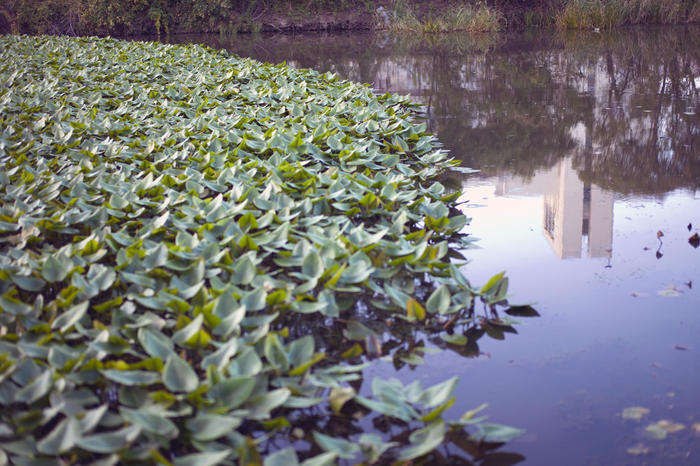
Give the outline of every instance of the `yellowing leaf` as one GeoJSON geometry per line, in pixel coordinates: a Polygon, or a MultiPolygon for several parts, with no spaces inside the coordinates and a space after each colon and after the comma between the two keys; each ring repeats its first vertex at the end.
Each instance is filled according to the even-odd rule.
{"type": "Polygon", "coordinates": [[[409,298],[406,303],[407,317],[411,320],[415,319],[422,320],[426,318],[426,312],[422,305],[417,301],[413,298],[409,298]]]}

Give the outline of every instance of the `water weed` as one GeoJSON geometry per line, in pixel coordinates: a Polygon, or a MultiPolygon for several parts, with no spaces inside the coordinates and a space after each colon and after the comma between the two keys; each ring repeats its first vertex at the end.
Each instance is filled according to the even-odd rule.
{"type": "Polygon", "coordinates": [[[0,418],[0,463],[47,461],[157,462],[179,464],[227,464],[241,460],[295,465],[300,458],[326,463],[341,459],[368,464],[425,457],[441,444],[454,441],[476,453],[485,442],[504,442],[522,433],[519,429],[486,423],[472,411],[454,421],[442,417],[455,400],[456,377],[438,381],[433,387],[376,378],[362,396],[363,370],[373,357],[384,355],[398,367],[420,365],[433,348],[478,353],[477,339],[484,334],[500,339],[515,331],[510,316],[536,316],[532,308],[507,304],[508,278],[499,273],[482,286],[473,286],[458,268],[461,252],[472,244],[463,229],[470,221],[455,208],[460,192],[449,191],[435,177],[457,165],[423,123],[414,122],[416,107],[405,97],[375,94],[368,87],[339,80],[335,75],[255,62],[196,45],[180,46],[89,38],[5,36],[0,37],[0,418]],[[369,417],[400,433],[393,442],[362,431],[358,419],[369,417]]]}

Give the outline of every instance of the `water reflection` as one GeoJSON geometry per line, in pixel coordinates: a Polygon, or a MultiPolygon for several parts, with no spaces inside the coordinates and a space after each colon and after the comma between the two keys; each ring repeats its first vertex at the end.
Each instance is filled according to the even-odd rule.
{"type": "MultiPolygon", "coordinates": [[[[549,34],[477,39],[461,36],[434,38],[357,35],[239,38],[232,43],[209,42],[258,59],[335,72],[344,78],[370,83],[378,90],[410,94],[425,104],[425,118],[447,148],[467,166],[482,170],[478,176],[442,180],[464,188],[463,209],[473,219],[467,231],[480,238],[481,250],[467,251],[472,262],[464,270],[473,284],[485,283],[489,277],[507,268],[513,294],[518,302],[535,302],[542,317],[518,326],[519,336],[496,342],[493,335],[471,335],[464,351],[425,356],[426,364],[418,367],[377,360],[364,373],[365,380],[393,373],[406,381],[422,378],[426,385],[460,375],[459,398],[446,417],[457,418],[476,402],[488,401],[491,420],[527,429],[529,434],[506,447],[519,453],[502,461],[510,465],[527,457],[528,464],[699,464],[700,440],[691,426],[700,422],[700,346],[700,296],[700,251],[687,242],[700,223],[700,28],[628,29],[602,34],[585,32],[563,36],[549,34]],[[666,418],[687,426],[662,442],[645,437],[645,427],[666,418]],[[623,419],[619,413],[631,405],[650,408],[648,417],[639,421],[623,419]],[[662,255],[657,255],[657,231],[664,231],[662,255]],[[649,451],[640,459],[627,451],[649,451]]],[[[396,344],[412,344],[411,338],[396,333],[396,344]]]]}
{"type": "Polygon", "coordinates": [[[560,258],[586,257],[591,258],[612,258],[613,214],[614,197],[613,193],[581,180],[577,170],[573,166],[573,156],[558,161],[551,167],[537,171],[531,178],[524,181],[521,177],[503,174],[494,180],[496,196],[526,195],[543,197],[542,232],[556,254],[560,258]]]}
{"type": "Polygon", "coordinates": [[[614,192],[660,194],[680,187],[697,188],[700,178],[698,115],[700,108],[700,35],[695,27],[651,30],[628,30],[602,34],[576,33],[563,36],[553,35],[475,40],[467,36],[451,36],[443,40],[369,35],[274,37],[214,44],[270,62],[285,61],[291,65],[338,73],[342,77],[370,84],[379,91],[407,94],[424,103],[431,128],[452,152],[469,166],[480,168],[485,175],[496,175],[500,170],[530,178],[539,167],[548,167],[577,147],[574,166],[587,181],[614,192]],[[586,152],[596,155],[586,167],[586,152]],[[582,133],[587,143],[579,144],[582,133]]]}

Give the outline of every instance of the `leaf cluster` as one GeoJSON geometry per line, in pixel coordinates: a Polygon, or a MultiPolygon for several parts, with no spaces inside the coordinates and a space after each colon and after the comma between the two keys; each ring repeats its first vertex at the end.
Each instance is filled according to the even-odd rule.
{"type": "Polygon", "coordinates": [[[471,243],[461,231],[468,221],[455,207],[457,194],[430,180],[455,164],[431,134],[412,120],[413,105],[404,97],[374,94],[369,88],[312,71],[261,63],[198,46],[178,46],[89,38],[4,36],[0,40],[0,452],[16,464],[53,458],[69,463],[100,459],[108,463],[142,461],[181,464],[257,463],[266,450],[275,451],[266,462],[297,461],[295,451],[275,449],[273,439],[294,440],[292,424],[314,410],[339,414],[348,401],[405,423],[413,433],[404,449],[375,436],[359,437],[358,449],[318,433],[307,436],[309,464],[319,464],[358,453],[370,464],[385,455],[408,459],[426,454],[442,442],[448,429],[440,415],[451,405],[454,380],[424,390],[414,384],[404,389],[392,382],[373,382],[373,397],[360,397],[350,384],[360,380],[364,365],[344,362],[363,353],[332,354],[330,345],[299,329],[308,317],[342,325],[345,341],[354,341],[363,317],[388,313],[400,320],[441,334],[443,322],[474,321],[474,296],[485,302],[488,322],[509,325],[496,317],[494,307],[506,302],[507,280],[500,274],[480,289],[473,289],[449,258],[471,243]]]}

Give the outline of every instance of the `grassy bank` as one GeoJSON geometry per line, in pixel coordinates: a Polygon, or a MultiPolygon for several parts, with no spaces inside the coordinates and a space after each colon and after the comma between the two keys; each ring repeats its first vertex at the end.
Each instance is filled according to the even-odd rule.
{"type": "Polygon", "coordinates": [[[460,192],[449,192],[435,178],[455,164],[423,124],[413,123],[414,107],[406,98],[375,94],[367,87],[339,80],[332,75],[257,62],[201,47],[59,36],[1,36],[0,41],[0,451],[0,464],[68,464],[141,462],[182,465],[231,464],[331,464],[338,459],[369,464],[420,458],[446,460],[438,446],[453,442],[474,456],[521,433],[518,429],[486,423],[472,411],[457,419],[442,420],[455,400],[456,377],[429,387],[376,378],[363,387],[363,370],[375,357],[384,356],[397,367],[421,365],[429,353],[441,347],[469,355],[481,334],[502,339],[513,323],[504,314],[535,315],[530,307],[507,307],[507,279],[500,273],[482,287],[473,287],[455,264],[472,241],[462,231],[468,220],[455,206],[460,192]],[[369,424],[391,430],[391,438],[364,432],[369,424]]]}
{"type": "Polygon", "coordinates": [[[693,0],[496,0],[436,0],[428,2],[416,0],[118,0],[17,0],[0,6],[0,33],[58,34],[89,35],[167,34],[173,32],[216,32],[227,35],[245,32],[307,30],[387,29],[429,32],[465,31],[476,32],[491,32],[507,28],[549,27],[570,28],[603,28],[631,24],[674,24],[700,21],[700,4],[693,0]]]}
{"type": "Polygon", "coordinates": [[[689,0],[568,0],[561,11],[557,12],[555,16],[555,23],[558,28],[565,29],[608,28],[626,25],[647,24],[674,24],[700,21],[700,2],[689,0]]]}
{"type": "Polygon", "coordinates": [[[481,3],[473,4],[457,4],[423,14],[421,18],[418,17],[416,11],[408,0],[397,0],[392,4],[393,10],[387,12],[380,10],[376,27],[397,31],[408,31],[429,33],[466,31],[471,33],[490,32],[497,32],[507,25],[504,16],[498,9],[489,7],[481,3]]]}

